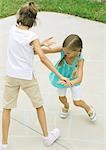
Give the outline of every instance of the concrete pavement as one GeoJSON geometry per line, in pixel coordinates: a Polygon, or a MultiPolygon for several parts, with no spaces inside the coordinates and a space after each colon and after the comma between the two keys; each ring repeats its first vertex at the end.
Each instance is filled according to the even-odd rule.
{"type": "MultiPolygon", "coordinates": [[[[83,95],[84,99],[95,107],[97,114],[97,123],[91,123],[88,118],[85,112],[81,109],[77,108],[73,105],[71,97],[68,91],[68,95],[71,109],[71,114],[68,119],[62,120],[59,116],[59,112],[61,108],[57,96],[56,89],[51,86],[49,81],[48,76],[50,72],[43,66],[36,55],[34,61],[34,65],[36,70],[36,74],[39,82],[42,95],[44,99],[44,103],[46,110],[47,118],[48,122],[48,126],[50,130],[58,126],[61,130],[61,136],[59,140],[52,146],[48,148],[43,146],[41,142],[42,138],[39,132],[41,132],[37,119],[36,114],[27,96],[21,91],[19,96],[18,103],[18,107],[12,111],[12,115],[10,133],[9,140],[9,144],[10,150],[36,150],[97,150],[106,150],[106,86],[105,88],[106,80],[106,53],[105,48],[106,44],[106,26],[105,24],[69,15],[61,14],[57,13],[41,12],[38,15],[38,23],[37,27],[32,29],[38,33],[40,40],[42,40],[48,37],[53,36],[58,45],[62,44],[63,41],[66,36],[72,33],[77,34],[82,38],[84,45],[83,51],[85,59],[84,76],[82,85],[83,95]]],[[[4,82],[6,59],[6,51],[8,39],[8,32],[10,28],[15,22],[15,16],[11,16],[0,20],[0,100],[0,109],[2,99],[4,82]]],[[[47,55],[54,64],[58,59],[59,54],[51,54],[47,55]]],[[[0,138],[1,136],[1,122],[0,124],[0,138]]],[[[1,121],[1,111],[0,113],[0,123],[1,121]]]]}

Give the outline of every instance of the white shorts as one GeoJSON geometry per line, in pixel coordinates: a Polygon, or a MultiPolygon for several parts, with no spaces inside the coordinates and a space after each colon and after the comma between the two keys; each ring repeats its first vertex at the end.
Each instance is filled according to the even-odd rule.
{"type": "MultiPolygon", "coordinates": [[[[81,90],[81,86],[79,85],[77,86],[73,86],[69,88],[71,91],[73,101],[74,100],[81,100],[82,99],[81,90]]],[[[66,93],[68,88],[59,88],[57,89],[58,95],[59,96],[66,96],[66,93]]]]}

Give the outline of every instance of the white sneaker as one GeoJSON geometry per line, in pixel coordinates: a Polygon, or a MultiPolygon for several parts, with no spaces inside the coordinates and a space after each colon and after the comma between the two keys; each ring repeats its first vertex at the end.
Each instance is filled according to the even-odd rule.
{"type": "Polygon", "coordinates": [[[0,146],[0,150],[7,150],[8,146],[8,144],[1,144],[0,146]]]}
{"type": "Polygon", "coordinates": [[[88,115],[90,119],[92,122],[96,121],[96,113],[95,109],[91,106],[90,105],[90,110],[88,111],[88,115]]]}
{"type": "Polygon", "coordinates": [[[49,146],[53,144],[60,136],[60,130],[57,128],[54,129],[49,133],[48,137],[43,137],[43,141],[44,145],[49,146]]]}
{"type": "Polygon", "coordinates": [[[61,118],[64,119],[68,117],[70,113],[68,108],[62,108],[60,115],[61,118]]]}

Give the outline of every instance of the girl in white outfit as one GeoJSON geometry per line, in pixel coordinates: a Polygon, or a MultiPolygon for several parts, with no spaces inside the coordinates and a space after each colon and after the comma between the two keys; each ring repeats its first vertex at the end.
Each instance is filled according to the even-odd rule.
{"type": "Polygon", "coordinates": [[[11,109],[17,106],[17,99],[19,92],[20,88],[27,94],[37,112],[38,118],[43,134],[43,140],[46,145],[50,145],[59,138],[60,132],[58,128],[55,129],[49,133],[47,128],[45,112],[43,106],[42,98],[40,92],[38,83],[36,78],[34,75],[33,63],[34,53],[36,52],[38,55],[42,63],[59,77],[59,79],[65,83],[70,86],[71,85],[69,79],[62,76],[55,68],[45,55],[41,49],[41,45],[37,36],[36,33],[31,31],[30,28],[36,23],[37,9],[34,3],[30,2],[20,8],[18,12],[17,19],[17,25],[13,26],[10,30],[9,42],[7,52],[7,73],[5,86],[4,95],[3,107],[2,122],[2,142],[1,149],[5,149],[7,148],[8,140],[8,134],[10,122],[10,117],[11,109]]]}

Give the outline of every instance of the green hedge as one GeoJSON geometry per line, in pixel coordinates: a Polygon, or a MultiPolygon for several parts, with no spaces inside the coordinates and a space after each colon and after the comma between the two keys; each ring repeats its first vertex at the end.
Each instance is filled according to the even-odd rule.
{"type": "MultiPolygon", "coordinates": [[[[88,19],[97,21],[106,23],[106,3],[94,2],[91,0],[36,0],[40,8],[40,11],[48,11],[64,13],[73,15],[78,16],[85,18],[89,18],[88,19]]],[[[21,5],[29,1],[27,0],[0,0],[0,18],[6,17],[11,15],[15,14],[18,9],[19,9],[21,5]]]]}

